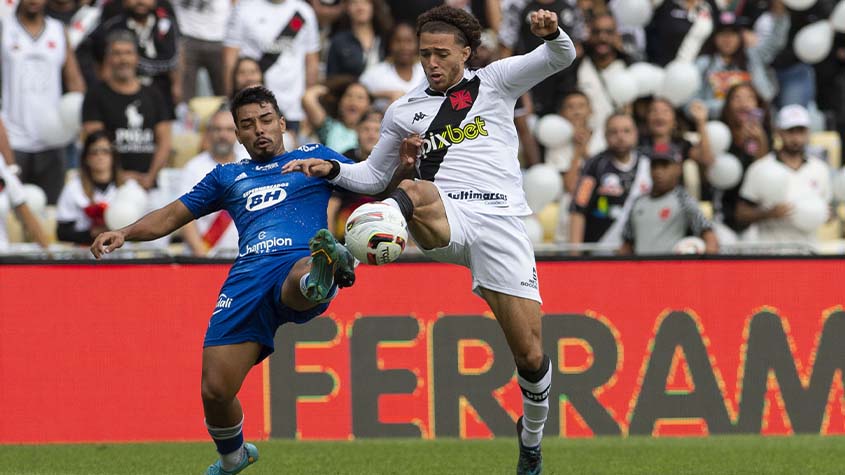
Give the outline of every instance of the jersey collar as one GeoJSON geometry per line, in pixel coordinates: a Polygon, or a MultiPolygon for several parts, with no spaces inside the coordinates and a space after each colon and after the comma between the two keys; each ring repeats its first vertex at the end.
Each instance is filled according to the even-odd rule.
{"type": "Polygon", "coordinates": [[[464,72],[464,76],[461,81],[450,87],[444,92],[437,91],[429,87],[425,89],[425,93],[430,96],[436,96],[445,97],[449,93],[453,91],[461,88],[465,86],[469,82],[467,78],[466,69],[464,72]]]}

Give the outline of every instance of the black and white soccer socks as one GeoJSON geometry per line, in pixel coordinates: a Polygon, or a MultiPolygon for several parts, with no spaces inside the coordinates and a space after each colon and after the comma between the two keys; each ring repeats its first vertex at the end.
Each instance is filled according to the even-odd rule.
{"type": "Polygon", "coordinates": [[[220,455],[221,465],[224,470],[231,470],[237,467],[241,462],[245,454],[244,450],[243,425],[243,417],[240,422],[234,426],[230,427],[217,427],[209,425],[206,420],[206,427],[215,444],[220,455]]]}
{"type": "Polygon", "coordinates": [[[542,438],[544,425],[548,416],[549,406],[548,398],[551,384],[551,362],[549,356],[545,354],[540,368],[533,372],[518,370],[518,382],[522,393],[523,405],[523,430],[521,436],[524,447],[535,447],[540,445],[542,438]]]}
{"type": "Polygon", "coordinates": [[[387,199],[386,198],[383,202],[398,209],[402,214],[406,221],[409,222],[413,216],[414,206],[413,202],[403,188],[396,188],[387,199]]]}

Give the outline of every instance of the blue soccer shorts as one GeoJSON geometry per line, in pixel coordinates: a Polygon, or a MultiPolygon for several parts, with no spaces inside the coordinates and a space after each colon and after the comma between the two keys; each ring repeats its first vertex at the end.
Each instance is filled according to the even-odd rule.
{"type": "Polygon", "coordinates": [[[282,304],[280,300],[282,285],[295,263],[302,258],[310,256],[308,249],[303,251],[261,256],[236,261],[222,287],[205,336],[204,347],[253,342],[259,342],[263,347],[256,364],[274,352],[274,336],[278,327],[285,323],[305,323],[327,311],[329,303],[324,303],[306,311],[296,311],[282,304]]]}

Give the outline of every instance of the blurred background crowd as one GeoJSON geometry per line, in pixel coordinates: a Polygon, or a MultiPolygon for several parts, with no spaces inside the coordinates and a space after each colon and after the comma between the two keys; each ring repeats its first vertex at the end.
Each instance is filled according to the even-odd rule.
{"type": "MultiPolygon", "coordinates": [[[[542,41],[531,34],[527,17],[538,8],[554,11],[579,51],[572,67],[542,82],[519,100],[514,111],[527,197],[534,213],[524,223],[538,251],[570,254],[775,253],[844,253],[845,183],[840,149],[845,131],[845,0],[446,0],[447,4],[473,12],[485,29],[480,47],[471,60],[473,68],[538,47],[542,41]]],[[[442,0],[93,0],[11,0],[0,3],[0,119],[0,254],[23,256],[84,255],[85,246],[101,231],[125,225],[185,193],[217,164],[249,158],[237,140],[226,100],[243,87],[262,83],[274,92],[287,122],[287,149],[318,141],[357,161],[366,160],[378,138],[382,114],[389,104],[426,79],[417,58],[416,17],[442,0]]],[[[231,257],[237,254],[237,231],[224,211],[201,219],[166,238],[136,247],[136,252],[231,257]]],[[[342,238],[344,218],[358,205],[374,198],[339,191],[329,205],[329,227],[342,238]]]]}

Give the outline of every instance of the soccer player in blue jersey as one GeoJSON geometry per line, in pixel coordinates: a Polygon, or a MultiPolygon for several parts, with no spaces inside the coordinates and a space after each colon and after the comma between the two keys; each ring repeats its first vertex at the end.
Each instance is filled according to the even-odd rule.
{"type": "Polygon", "coordinates": [[[325,312],[338,287],[350,286],[354,281],[354,257],[327,232],[327,206],[333,187],[327,180],[298,174],[281,174],[282,166],[291,160],[316,156],[350,164],[345,157],[321,145],[307,145],[286,154],[282,139],[286,126],[273,93],[261,86],[243,89],[233,99],[231,109],[237,128],[237,135],[252,159],[218,166],[189,192],[167,206],[152,212],[125,228],[100,234],[90,247],[96,259],[122,246],[125,241],[148,241],[167,235],[194,219],[218,210],[228,211],[239,231],[239,254],[220,292],[204,341],[202,364],[202,397],[206,425],[221,457],[205,471],[207,475],[228,475],[238,473],[258,459],[257,447],[243,441],[243,412],[236,395],[249,370],[273,351],[275,330],[285,322],[304,323],[325,312]]]}

